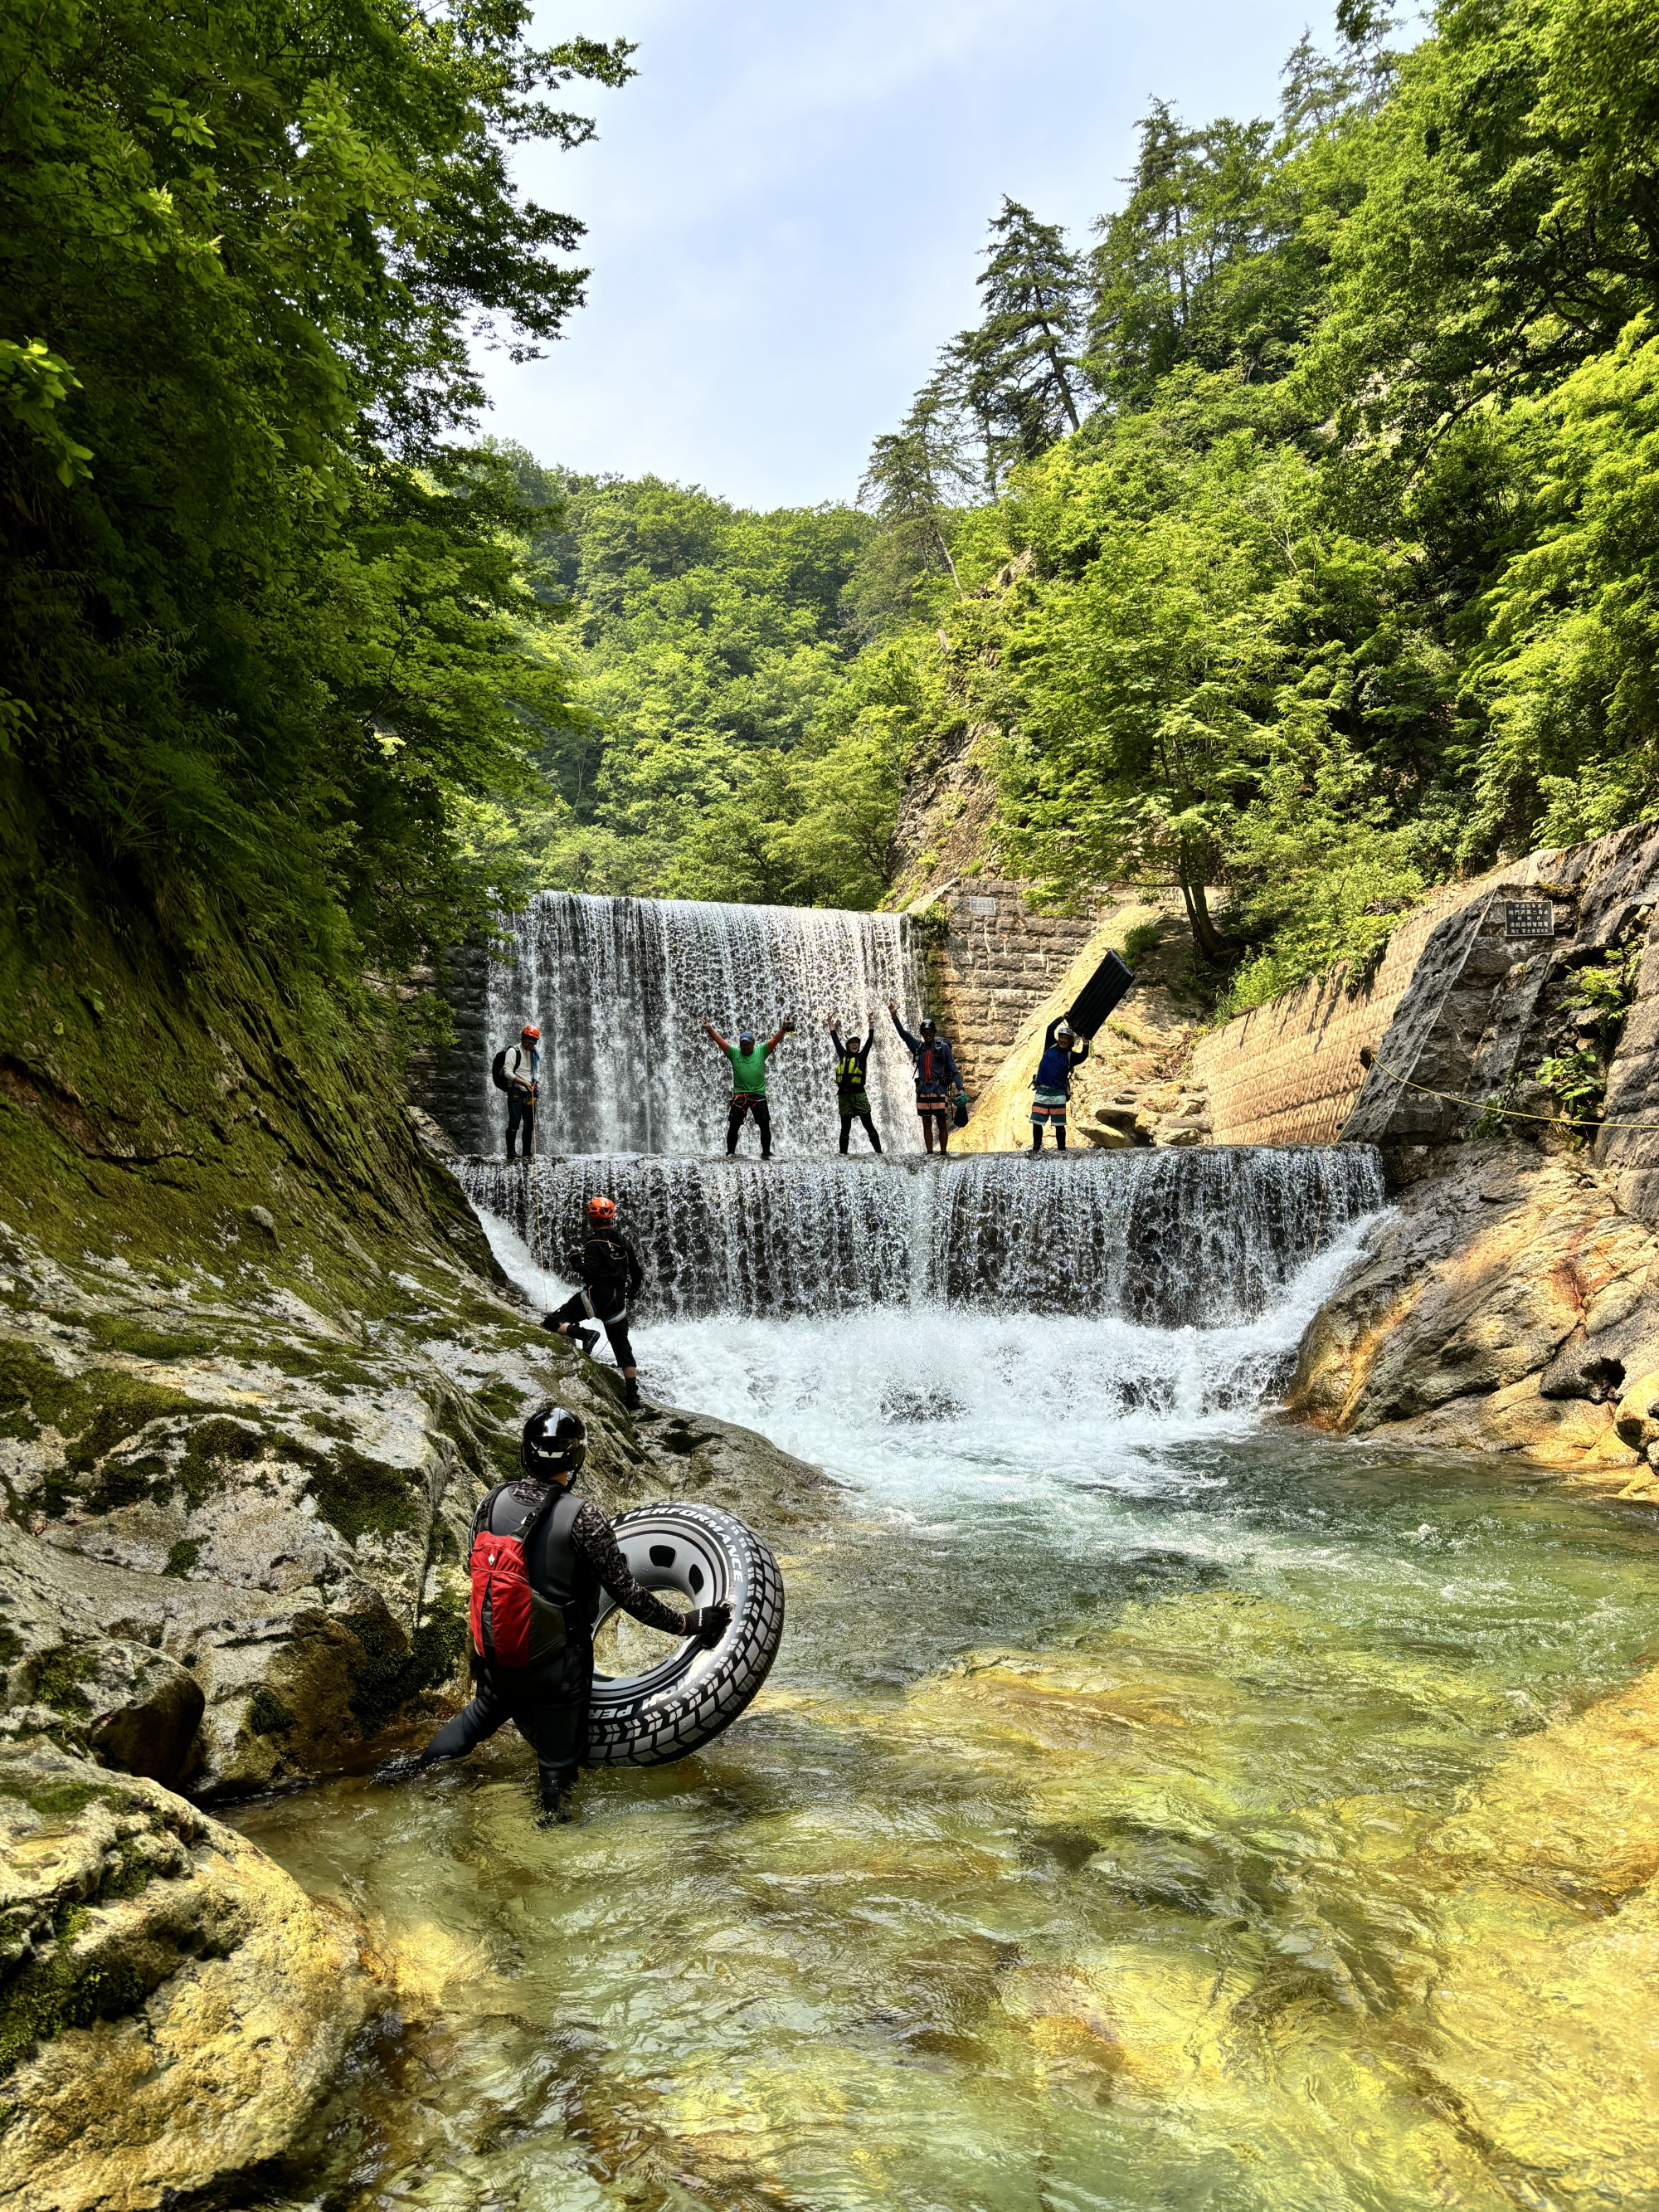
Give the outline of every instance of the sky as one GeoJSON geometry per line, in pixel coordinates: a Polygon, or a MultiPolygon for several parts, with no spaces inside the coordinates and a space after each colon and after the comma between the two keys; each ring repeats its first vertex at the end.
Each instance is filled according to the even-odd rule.
{"type": "MultiPolygon", "coordinates": [[[[536,40],[548,45],[575,34],[636,41],[635,78],[617,93],[575,82],[566,103],[597,117],[599,137],[575,152],[525,149],[516,171],[530,195],[586,223],[587,301],[544,360],[514,366],[500,351],[488,357],[489,433],[524,444],[543,462],[593,473],[658,474],[759,508],[854,498],[873,437],[896,427],[945,341],[977,319],[976,276],[988,222],[1006,192],[1087,246],[1095,216],[1121,204],[1148,100],[1161,94],[1190,121],[1273,112],[1282,62],[1310,21],[1304,0],[562,0],[537,9],[536,40]]],[[[1310,19],[1317,43],[1334,42],[1324,7],[1310,19]]]]}

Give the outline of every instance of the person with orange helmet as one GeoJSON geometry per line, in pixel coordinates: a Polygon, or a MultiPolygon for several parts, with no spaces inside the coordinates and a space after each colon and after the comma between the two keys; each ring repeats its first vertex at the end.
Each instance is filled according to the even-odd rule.
{"type": "Polygon", "coordinates": [[[492,1066],[492,1080],[508,1095],[506,1154],[508,1163],[515,1158],[515,1144],[522,1132],[522,1159],[527,1164],[533,1155],[536,1110],[538,1092],[540,1030],[537,1025],[526,1024],[517,1042],[497,1054],[492,1066]]]}
{"type": "Polygon", "coordinates": [[[569,1254],[583,1287],[560,1308],[545,1316],[543,1325],[558,1335],[575,1338],[590,1358],[598,1343],[598,1331],[582,1326],[584,1320],[598,1320],[604,1328],[624,1382],[625,1403],[631,1411],[641,1404],[635,1357],[628,1331],[629,1304],[643,1283],[643,1268],[634,1244],[617,1224],[615,1201],[608,1196],[597,1194],[586,1201],[583,1239],[569,1254]]]}

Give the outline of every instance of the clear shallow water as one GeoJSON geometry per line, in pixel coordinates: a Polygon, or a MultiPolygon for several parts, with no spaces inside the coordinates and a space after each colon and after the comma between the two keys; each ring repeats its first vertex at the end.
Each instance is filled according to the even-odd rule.
{"type": "Polygon", "coordinates": [[[392,1791],[352,1782],[244,1809],[237,1821],[313,1889],[379,1918],[412,1964],[411,2025],[371,2055],[350,2112],[288,2201],[349,2207],[787,2209],[912,2212],[1308,2211],[1659,2204],[1650,2106],[1611,2073],[1598,2022],[1641,2039],[1640,1960],[1579,1956],[1594,1911],[1526,1863],[1577,1756],[1540,1729],[1619,1683],[1659,1644],[1654,1531],[1499,1470],[1381,1455],[1262,1427],[1237,1401],[1293,1339],[1342,1255],[1326,1255],[1278,1313],[1237,1331],[1152,1333],[1115,1323],[916,1314],[784,1324],[703,1322],[641,1332],[647,1383],[665,1396],[755,1424],[852,1484],[839,1513],[783,1553],[792,1613],[782,1656],[757,1707],[703,1757],[652,1773],[595,1773],[568,1828],[532,1826],[528,1753],[507,1733],[465,1766],[392,1791]],[[1516,1961],[1560,1954],[1562,1996],[1540,1998],[1516,1961]]]}

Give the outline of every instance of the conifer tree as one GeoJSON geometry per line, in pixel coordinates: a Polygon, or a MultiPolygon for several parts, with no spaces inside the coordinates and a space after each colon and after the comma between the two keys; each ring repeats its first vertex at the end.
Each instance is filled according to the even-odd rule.
{"type": "Polygon", "coordinates": [[[971,465],[964,450],[959,413],[944,379],[937,377],[918,394],[899,431],[876,438],[859,492],[859,504],[872,511],[887,528],[896,550],[916,567],[949,574],[960,595],[961,586],[945,524],[951,507],[963,497],[970,478],[971,465]]]}
{"type": "Polygon", "coordinates": [[[982,428],[992,480],[1000,474],[996,458],[1030,459],[1081,425],[1077,348],[1086,278],[1079,258],[1067,248],[1060,227],[1042,222],[1029,209],[1005,196],[1001,211],[990,223],[992,240],[979,283],[985,313],[977,330],[962,334],[948,354],[947,367],[963,405],[982,428]]]}

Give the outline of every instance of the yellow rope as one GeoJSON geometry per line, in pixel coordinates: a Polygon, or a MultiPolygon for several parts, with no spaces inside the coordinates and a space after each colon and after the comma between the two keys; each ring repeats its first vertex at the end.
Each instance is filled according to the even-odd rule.
{"type": "MultiPolygon", "coordinates": [[[[1456,1103],[1480,1112],[1489,1112],[1510,1118],[1527,1118],[1559,1127],[1579,1127],[1559,1114],[1547,1115],[1500,1106],[1491,1101],[1475,1101],[1456,1094],[1448,1094],[1418,1083],[1389,1066],[1376,1058],[1371,1064],[1386,1075],[1411,1089],[1448,1103],[1456,1103]]],[[[1602,1120],[1594,1124],[1597,1128],[1627,1130],[1659,1134],[1659,1125],[1602,1120]]],[[[1338,1133],[1340,1138],[1359,1105],[1358,1099],[1338,1133]]]]}
{"type": "Polygon", "coordinates": [[[532,1152],[529,1164],[536,1225],[536,1253],[541,1284],[542,1304],[544,1310],[549,1303],[544,1249],[542,1216],[539,1200],[539,1182],[536,1154],[538,1143],[538,1100],[532,1121],[532,1152]]]}

